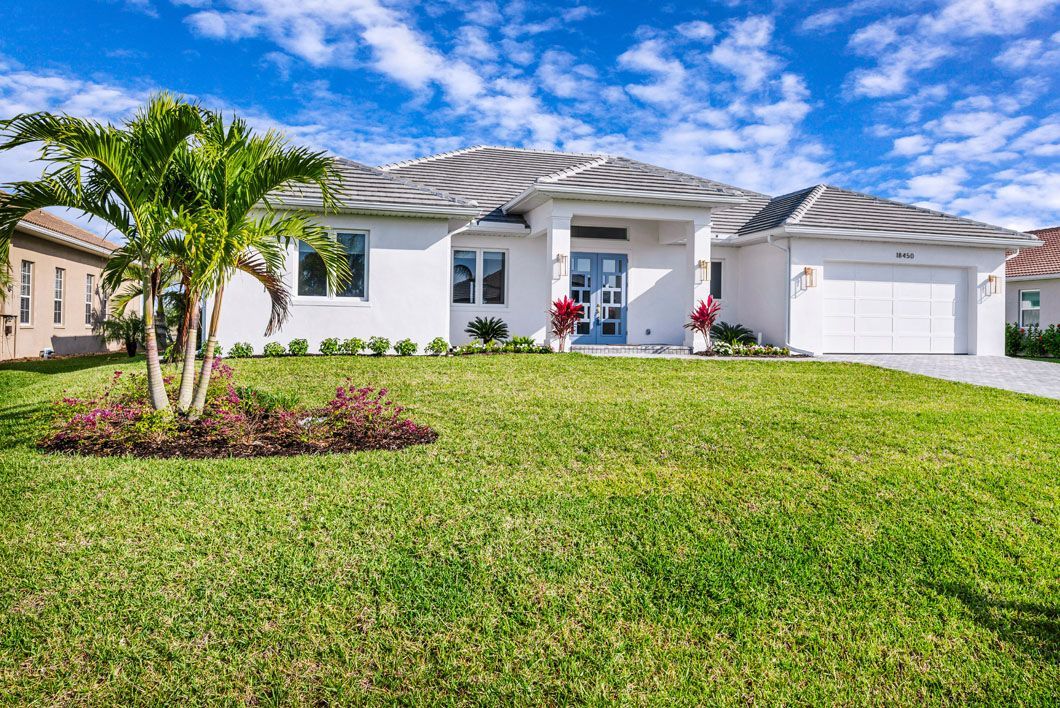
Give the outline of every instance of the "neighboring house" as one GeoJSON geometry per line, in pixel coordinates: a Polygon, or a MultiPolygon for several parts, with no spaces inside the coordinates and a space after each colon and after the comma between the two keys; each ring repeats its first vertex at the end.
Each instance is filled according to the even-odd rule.
{"type": "Polygon", "coordinates": [[[1051,324],[1060,324],[1060,227],[1029,231],[1042,240],[1043,246],[1029,250],[1022,250],[1006,263],[1006,275],[1008,283],[1006,299],[1006,320],[1024,327],[1038,325],[1043,328],[1051,324]]]}
{"type": "MultiPolygon", "coordinates": [[[[586,317],[579,325],[574,344],[661,344],[702,347],[683,326],[694,304],[712,294],[722,302],[725,321],[744,323],[766,342],[809,352],[910,352],[1003,354],[1005,252],[1039,244],[1033,236],[821,184],[775,198],[626,158],[497,147],[476,147],[375,168],[343,160],[342,211],[321,217],[347,247],[354,279],[342,292],[330,292],[312,251],[291,248],[290,275],[294,294],[291,318],[276,339],[307,338],[314,348],[322,338],[376,335],[425,343],[438,335],[456,343],[466,341],[465,326],[476,315],[505,319],[512,333],[548,339],[546,311],[553,300],[567,294],[586,305],[586,317]]],[[[263,291],[246,276],[236,276],[218,332],[224,344],[247,340],[260,350],[269,309],[263,291]]],[[[320,195],[309,189],[280,194],[279,202],[319,210],[320,195]]]]}
{"type": "Polygon", "coordinates": [[[94,330],[97,320],[104,314],[106,303],[101,291],[100,274],[115,245],[47,212],[35,211],[27,215],[17,227],[11,242],[9,258],[12,281],[3,301],[0,337],[0,360],[39,356],[46,350],[62,355],[107,351],[107,347],[94,330]]]}

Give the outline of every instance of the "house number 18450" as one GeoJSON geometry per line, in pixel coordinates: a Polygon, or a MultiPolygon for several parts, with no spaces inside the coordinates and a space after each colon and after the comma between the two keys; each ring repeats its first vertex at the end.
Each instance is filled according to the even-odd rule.
{"type": "Polygon", "coordinates": [[[911,260],[915,258],[915,254],[913,252],[901,251],[897,251],[896,254],[896,258],[901,259],[906,259],[911,260]]]}

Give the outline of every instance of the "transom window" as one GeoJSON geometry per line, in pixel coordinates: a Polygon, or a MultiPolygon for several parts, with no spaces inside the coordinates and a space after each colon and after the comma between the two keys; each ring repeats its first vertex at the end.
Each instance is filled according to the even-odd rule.
{"type": "Polygon", "coordinates": [[[710,265],[710,295],[716,299],[721,299],[723,290],[722,285],[723,269],[723,265],[721,261],[712,261],[710,265]]]}
{"type": "Polygon", "coordinates": [[[452,301],[455,304],[471,304],[504,305],[506,301],[506,251],[475,249],[455,249],[453,255],[452,301]]]}
{"type": "Polygon", "coordinates": [[[1020,310],[1019,314],[1021,327],[1028,327],[1032,325],[1040,325],[1040,290],[1020,290],[1020,310]]]}
{"type": "Polygon", "coordinates": [[[61,268],[56,268],[55,273],[53,311],[53,324],[58,325],[63,325],[63,304],[65,280],[65,269],[61,268]]]}
{"type": "Polygon", "coordinates": [[[366,299],[367,287],[367,274],[368,234],[364,232],[340,232],[335,235],[336,240],[344,246],[351,279],[337,290],[331,291],[328,286],[326,270],[322,258],[308,245],[299,241],[297,272],[297,294],[301,297],[347,298],[366,299]]]}
{"type": "Polygon", "coordinates": [[[20,324],[27,325],[31,324],[32,287],[33,267],[33,263],[28,261],[22,261],[20,268],[20,289],[19,318],[20,324]]]}
{"type": "Polygon", "coordinates": [[[571,238],[584,238],[607,239],[628,240],[628,233],[626,228],[622,227],[598,226],[571,225],[571,238]]]}
{"type": "Polygon", "coordinates": [[[95,290],[94,274],[87,274],[85,284],[85,325],[89,326],[93,325],[94,316],[93,301],[95,290]]]}

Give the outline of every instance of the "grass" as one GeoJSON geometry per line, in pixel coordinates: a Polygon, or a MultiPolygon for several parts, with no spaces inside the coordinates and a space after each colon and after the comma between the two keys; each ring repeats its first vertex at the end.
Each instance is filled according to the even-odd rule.
{"type": "Polygon", "coordinates": [[[403,450],[315,458],[201,461],[68,458],[35,452],[39,412],[65,389],[89,392],[127,362],[117,357],[0,366],[0,703],[510,703],[628,702],[679,703],[1050,703],[1060,684],[1060,472],[1060,402],[848,364],[615,359],[529,355],[435,359],[318,358],[239,361],[241,380],[274,391],[298,391],[305,403],[323,402],[341,377],[383,387],[442,434],[437,444],[403,450]]]}

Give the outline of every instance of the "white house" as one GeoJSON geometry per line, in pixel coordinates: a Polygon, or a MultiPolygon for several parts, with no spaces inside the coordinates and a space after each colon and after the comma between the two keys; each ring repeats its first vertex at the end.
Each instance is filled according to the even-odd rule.
{"type": "Polygon", "coordinates": [[[1043,244],[1040,248],[1022,251],[1010,258],[1006,265],[1006,278],[1009,285],[1007,296],[1007,321],[1025,327],[1036,325],[1043,329],[1052,324],[1060,324],[1060,227],[1029,231],[1042,240],[1043,244]]]}
{"type": "MultiPolygon", "coordinates": [[[[291,248],[289,272],[293,297],[292,315],[276,339],[307,338],[313,348],[325,337],[384,336],[392,340],[409,337],[421,345],[438,336],[457,344],[468,339],[462,330],[475,315],[501,317],[513,333],[548,340],[546,311],[553,300],[566,294],[587,305],[574,345],[696,345],[684,325],[694,304],[712,294],[723,303],[722,320],[747,325],[766,342],[806,352],[906,352],[1003,354],[1005,252],[1039,244],[1034,236],[824,185],[772,197],[621,157],[481,146],[375,168],[343,160],[342,211],[321,217],[348,249],[353,279],[341,293],[328,290],[312,250],[291,248]]],[[[222,342],[249,341],[260,351],[269,310],[259,285],[241,275],[228,291],[219,331],[222,342]]],[[[281,194],[284,203],[319,210],[319,195],[308,189],[281,194]]]]}

